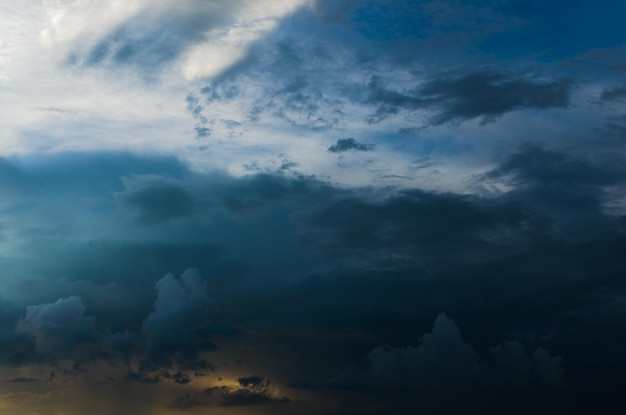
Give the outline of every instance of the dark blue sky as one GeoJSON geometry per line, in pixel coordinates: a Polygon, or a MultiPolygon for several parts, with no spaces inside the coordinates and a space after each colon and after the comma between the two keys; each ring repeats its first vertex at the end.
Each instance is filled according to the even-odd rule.
{"type": "Polygon", "coordinates": [[[626,54],[625,3],[621,1],[459,0],[284,0],[30,1],[0,6],[0,301],[0,412],[10,415],[165,414],[492,414],[619,413],[626,374],[626,54]]]}

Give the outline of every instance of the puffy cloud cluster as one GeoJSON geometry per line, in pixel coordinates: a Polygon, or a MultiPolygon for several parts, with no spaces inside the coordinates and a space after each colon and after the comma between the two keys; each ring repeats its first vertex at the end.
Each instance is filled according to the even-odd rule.
{"type": "Polygon", "coordinates": [[[210,327],[207,323],[206,318],[207,307],[211,301],[206,291],[206,285],[196,269],[187,269],[178,280],[170,273],[158,281],[156,285],[158,296],[154,306],[154,311],[148,316],[143,324],[141,333],[147,359],[143,365],[149,368],[153,365],[162,366],[169,366],[175,361],[182,364],[194,364],[198,356],[197,336],[210,334],[210,327]]]}
{"type": "Polygon", "coordinates": [[[298,388],[338,391],[360,391],[381,399],[391,399],[401,391],[402,400],[397,406],[408,412],[420,408],[442,414],[455,413],[461,405],[469,410],[490,413],[513,402],[520,406],[509,409],[514,413],[542,413],[562,401],[564,382],[563,358],[551,355],[546,349],[539,347],[529,354],[520,342],[508,341],[490,349],[488,354],[480,353],[468,342],[464,340],[455,322],[442,313],[436,318],[431,331],[423,335],[416,346],[395,347],[388,345],[381,345],[370,351],[367,356],[369,367],[363,372],[320,381],[304,381],[291,385],[298,388]]]}
{"type": "Polygon", "coordinates": [[[471,392],[474,388],[479,389],[513,386],[528,387],[537,385],[544,386],[561,386],[563,382],[563,363],[561,357],[552,357],[546,349],[538,348],[529,356],[519,342],[515,341],[503,343],[491,349],[491,353],[494,365],[487,363],[471,345],[462,338],[461,333],[455,322],[444,314],[440,314],[435,321],[431,332],[425,334],[421,337],[418,345],[397,348],[386,345],[375,348],[367,356],[372,366],[368,374],[373,382],[379,382],[383,385],[413,386],[425,391],[432,390],[436,393],[456,389],[456,392],[471,392]]]}
{"type": "Polygon", "coordinates": [[[95,316],[85,316],[85,307],[79,297],[61,298],[54,303],[27,306],[25,316],[18,321],[16,328],[17,333],[23,333],[30,337],[34,342],[37,353],[54,357],[66,358],[89,357],[83,353],[87,350],[80,350],[87,345],[92,345],[98,340],[95,325],[95,316]]]}

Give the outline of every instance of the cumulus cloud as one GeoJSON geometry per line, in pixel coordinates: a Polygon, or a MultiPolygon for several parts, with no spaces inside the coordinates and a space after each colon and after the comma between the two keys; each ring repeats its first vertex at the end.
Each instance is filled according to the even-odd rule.
{"type": "Polygon", "coordinates": [[[344,375],[324,381],[309,381],[293,384],[293,387],[367,390],[385,393],[390,390],[407,389],[414,391],[416,400],[460,397],[464,397],[479,401],[485,398],[485,394],[498,393],[509,393],[516,390],[529,391],[538,388],[561,388],[563,384],[563,361],[560,357],[551,355],[545,348],[537,348],[529,354],[524,346],[516,341],[506,342],[491,349],[489,355],[486,359],[468,342],[464,340],[455,322],[442,313],[436,318],[431,331],[423,335],[416,346],[395,347],[388,345],[381,345],[370,351],[367,356],[369,367],[366,371],[356,375],[344,375]]]}
{"type": "Polygon", "coordinates": [[[435,321],[431,332],[426,334],[421,338],[418,346],[409,346],[405,348],[396,348],[385,345],[374,349],[366,356],[372,365],[372,376],[381,382],[401,385],[406,384],[418,384],[424,388],[435,383],[440,387],[451,382],[461,385],[472,385],[485,382],[481,359],[473,347],[464,341],[456,324],[444,314],[440,314],[435,321]]]}
{"type": "Polygon", "coordinates": [[[141,333],[147,358],[143,365],[148,368],[153,365],[162,366],[169,366],[175,361],[181,364],[194,364],[197,358],[199,350],[198,339],[207,328],[206,316],[207,306],[212,302],[206,291],[206,284],[196,269],[188,269],[177,279],[171,273],[165,276],[157,282],[156,287],[158,294],[154,307],[154,311],[144,321],[141,333]]]}
{"type": "Polygon", "coordinates": [[[96,317],[85,315],[85,308],[80,297],[61,298],[54,303],[27,306],[25,316],[20,319],[16,327],[16,332],[26,334],[34,341],[36,350],[39,354],[54,357],[72,357],[80,355],[79,347],[93,343],[98,339],[95,327],[96,317]]]}

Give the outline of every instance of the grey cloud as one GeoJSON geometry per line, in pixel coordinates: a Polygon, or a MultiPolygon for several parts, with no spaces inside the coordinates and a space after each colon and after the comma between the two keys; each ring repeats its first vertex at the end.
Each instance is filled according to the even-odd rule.
{"type": "Polygon", "coordinates": [[[472,387],[485,382],[481,359],[476,351],[462,339],[461,334],[456,324],[444,314],[440,314],[435,321],[431,333],[427,333],[420,339],[420,343],[417,347],[395,348],[387,345],[375,348],[367,356],[372,365],[371,376],[381,382],[400,385],[407,384],[416,384],[422,387],[440,387],[458,382],[461,387],[472,387]]]}
{"type": "Polygon", "coordinates": [[[11,380],[11,382],[18,383],[27,383],[38,382],[38,379],[29,377],[19,377],[11,380]]]}
{"type": "Polygon", "coordinates": [[[541,388],[559,389],[564,386],[563,358],[551,355],[545,348],[537,348],[529,354],[518,341],[506,342],[491,349],[485,358],[468,342],[464,340],[457,325],[444,314],[440,314],[435,321],[430,332],[423,334],[416,346],[395,347],[388,345],[377,346],[366,355],[370,366],[363,372],[320,381],[306,381],[293,384],[292,387],[317,388],[336,390],[348,389],[370,391],[376,393],[403,390],[411,391],[412,396],[408,400],[423,403],[441,398],[480,401],[493,393],[505,395],[513,393],[524,395],[541,388]]]}
{"type": "Polygon", "coordinates": [[[254,375],[238,379],[239,386],[218,386],[207,388],[203,394],[186,394],[178,397],[170,404],[170,408],[183,409],[189,409],[195,407],[237,407],[276,404],[284,404],[292,401],[286,396],[280,397],[274,396],[269,390],[269,380],[259,376],[254,375]]]}
{"type": "MultiPolygon", "coordinates": [[[[571,94],[576,82],[566,78],[547,78],[531,72],[476,67],[460,70],[445,71],[419,68],[415,63],[390,63],[384,60],[375,59],[371,62],[363,63],[340,47],[321,41],[317,43],[299,43],[292,39],[286,40],[277,35],[278,39],[260,44],[258,51],[250,56],[243,70],[234,70],[201,90],[198,97],[191,97],[200,103],[189,108],[195,118],[209,120],[219,104],[241,98],[247,101],[247,121],[253,123],[270,120],[295,127],[316,130],[345,128],[355,115],[353,109],[356,104],[366,109],[374,107],[374,111],[361,122],[378,123],[391,117],[403,117],[403,123],[411,123],[406,114],[415,114],[414,126],[438,126],[446,124],[456,124],[477,119],[484,125],[494,121],[505,114],[524,109],[544,110],[569,107],[571,94]],[[403,76],[396,76],[389,68],[399,68],[403,76]],[[328,73],[335,74],[344,70],[346,76],[323,76],[328,73]],[[241,88],[248,82],[254,83],[255,88],[241,88]],[[251,93],[260,87],[264,91],[260,94],[251,93]],[[359,79],[370,79],[367,84],[359,79]]],[[[209,128],[202,123],[201,128],[209,128]]]]}
{"type": "Polygon", "coordinates": [[[275,403],[289,403],[290,399],[286,397],[279,397],[281,398],[272,397],[264,387],[244,388],[218,387],[206,389],[205,393],[212,406],[223,407],[233,407],[259,405],[263,405],[275,403]]]}
{"type": "Polygon", "coordinates": [[[620,184],[625,181],[624,170],[619,160],[608,160],[602,165],[595,162],[544,149],[533,145],[524,145],[508,157],[496,168],[487,174],[485,178],[503,182],[514,188],[502,197],[524,203],[528,209],[532,209],[554,217],[569,218],[576,216],[582,218],[594,215],[599,218],[603,217],[602,206],[605,201],[604,187],[620,184]]]}
{"type": "MultiPolygon", "coordinates": [[[[378,201],[347,195],[339,196],[322,205],[303,212],[298,216],[302,224],[307,226],[302,238],[311,238],[310,243],[321,246],[340,256],[361,253],[370,258],[374,252],[383,257],[395,255],[417,256],[428,263],[432,260],[454,257],[459,261],[489,251],[491,255],[497,255],[498,249],[487,237],[490,233],[513,236],[520,233],[525,214],[515,207],[490,205],[478,199],[450,194],[440,194],[408,189],[378,201]]],[[[513,237],[510,242],[515,243],[513,237]]]]}
{"type": "Polygon", "coordinates": [[[561,386],[563,379],[562,358],[552,356],[543,348],[536,349],[529,358],[519,342],[509,342],[495,347],[492,352],[495,356],[495,368],[488,365],[470,344],[464,341],[456,324],[444,314],[440,314],[435,321],[431,332],[424,335],[420,340],[419,345],[400,348],[385,346],[377,347],[368,354],[368,360],[372,363],[371,376],[385,383],[409,384],[428,389],[432,387],[448,390],[455,386],[459,388],[477,388],[493,387],[494,378],[503,373],[507,381],[514,381],[515,385],[529,387],[533,382],[549,386],[561,386]],[[518,364],[521,359],[526,364],[518,364]]]}
{"type": "Polygon", "coordinates": [[[36,350],[39,354],[55,357],[64,357],[82,354],[78,347],[92,344],[98,339],[95,327],[95,317],[85,315],[85,307],[79,297],[69,297],[58,300],[54,303],[28,306],[24,317],[20,319],[16,327],[16,332],[26,334],[34,341],[36,350]]]}
{"type": "Polygon", "coordinates": [[[196,202],[191,194],[181,186],[181,183],[171,179],[167,180],[161,177],[140,176],[128,178],[124,180],[125,190],[117,194],[121,203],[138,211],[137,220],[142,223],[149,224],[156,224],[166,222],[174,219],[191,215],[195,211],[196,202]]]}
{"type": "Polygon", "coordinates": [[[125,377],[125,380],[133,382],[136,382],[148,384],[155,384],[161,382],[161,378],[158,376],[149,374],[133,372],[128,372],[125,377]]]}
{"type": "MultiPolygon", "coordinates": [[[[400,369],[387,362],[394,356],[421,364],[417,358],[397,344],[415,344],[408,330],[427,332],[427,317],[445,308],[468,331],[470,341],[459,342],[451,324],[437,323],[436,338],[460,347],[470,344],[479,355],[478,366],[508,384],[558,384],[562,367],[545,349],[546,341],[567,363],[567,377],[583,385],[590,376],[600,376],[622,359],[621,300],[624,266],[622,224],[602,210],[602,187],[621,185],[623,176],[620,164],[576,157],[572,154],[530,146],[502,155],[493,171],[480,178],[477,185],[498,180],[508,191],[473,196],[417,190],[344,189],[311,177],[292,174],[265,173],[236,178],[213,174],[191,174],[175,163],[151,164],[137,156],[137,174],[129,157],[105,157],[113,172],[95,174],[87,165],[98,157],[81,160],[64,158],[54,167],[44,157],[35,168],[27,162],[6,164],[30,185],[14,189],[12,204],[35,201],[35,210],[47,205],[65,178],[74,174],[77,181],[59,193],[73,201],[85,197],[112,201],[111,209],[97,210],[92,219],[74,222],[78,208],[67,201],[63,213],[73,225],[62,233],[45,233],[20,245],[24,258],[0,257],[6,273],[2,288],[13,301],[12,285],[19,288],[23,304],[55,303],[57,298],[80,294],[86,310],[72,313],[87,329],[63,337],[55,331],[38,342],[61,342],[69,357],[90,356],[131,365],[142,363],[131,372],[172,384],[215,369],[210,363],[198,361],[200,354],[224,347],[219,336],[237,334],[249,340],[249,327],[289,333],[266,340],[310,359],[281,370],[327,376],[333,369],[364,364],[367,352],[385,341],[396,346],[378,348],[378,379],[388,379],[400,369]],[[104,239],[92,223],[120,226],[120,214],[136,208],[124,204],[115,194],[125,193],[122,177],[133,177],[140,189],[162,182],[184,190],[195,201],[193,214],[145,226],[124,221],[120,231],[104,239]],[[154,284],[168,272],[177,273],[196,265],[207,278],[164,278],[154,292],[154,284]],[[607,342],[602,356],[582,352],[598,335],[607,342]],[[594,203],[570,204],[567,192],[576,190],[594,203]],[[570,218],[586,218],[589,232],[574,232],[570,218]],[[42,286],[46,293],[10,281],[54,281],[42,286]],[[96,317],[100,334],[90,337],[89,318],[96,317]],[[34,179],[41,177],[48,185],[37,187],[34,179]],[[215,301],[209,305],[204,283],[215,301]],[[525,347],[507,342],[514,337],[525,347]],[[85,175],[76,174],[84,164],[85,175]],[[172,370],[168,378],[161,369],[172,370]]],[[[10,365],[43,360],[36,348],[36,333],[43,332],[31,317],[29,331],[12,332],[22,310],[1,306],[2,359],[10,365]]],[[[374,382],[373,368],[351,388],[394,389],[390,380],[385,388],[374,382]]],[[[11,232],[18,228],[14,213],[4,212],[3,221],[11,232]]],[[[23,229],[45,228],[47,222],[29,221],[23,229]]],[[[405,373],[397,383],[412,384],[411,375],[405,373]]],[[[348,381],[335,380],[337,389],[350,387],[348,381]]],[[[464,358],[456,368],[474,367],[464,358]]],[[[245,385],[265,382],[250,376],[245,385]]],[[[605,379],[597,385],[608,385],[615,380],[605,379]]]]}
{"type": "Polygon", "coordinates": [[[68,62],[87,66],[102,65],[131,65],[139,68],[146,77],[152,71],[178,58],[188,47],[206,40],[206,32],[212,28],[222,27],[233,22],[233,15],[240,7],[245,6],[246,1],[211,1],[191,0],[175,6],[162,6],[155,8],[146,8],[136,15],[122,22],[86,49],[81,45],[75,45],[74,51],[68,56],[68,62]]]}
{"type": "Polygon", "coordinates": [[[250,376],[242,377],[238,379],[238,383],[243,387],[259,387],[263,386],[268,387],[269,383],[264,377],[256,375],[252,375],[250,376]]]}
{"type": "Polygon", "coordinates": [[[620,87],[610,88],[603,90],[599,98],[603,101],[620,101],[626,99],[626,85],[620,87]]]}
{"type": "Polygon", "coordinates": [[[566,108],[569,104],[569,95],[573,85],[572,80],[562,79],[547,81],[533,78],[527,74],[493,70],[481,70],[483,71],[454,73],[436,76],[415,89],[406,91],[390,89],[384,85],[382,77],[377,76],[372,78],[369,85],[369,95],[367,102],[379,106],[372,121],[376,122],[387,116],[395,114],[402,110],[428,110],[436,113],[429,122],[433,125],[440,125],[452,122],[460,122],[480,118],[482,124],[486,124],[511,111],[528,108],[544,109],[553,108],[566,108]]]}
{"type": "Polygon", "coordinates": [[[146,319],[142,328],[142,336],[148,360],[143,363],[144,368],[149,368],[154,365],[169,367],[174,361],[184,364],[194,363],[198,357],[199,349],[196,338],[206,324],[206,315],[207,307],[211,302],[206,291],[206,285],[196,269],[187,269],[178,280],[170,273],[158,281],[156,285],[158,296],[154,306],[154,310],[146,319]]]}
{"type": "Polygon", "coordinates": [[[345,139],[340,139],[334,144],[327,149],[327,151],[334,153],[346,152],[351,151],[361,151],[366,152],[375,150],[375,145],[371,144],[366,144],[358,142],[355,138],[347,138],[345,139]]]}
{"type": "MultiPolygon", "coordinates": [[[[287,38],[259,43],[241,67],[234,68],[208,85],[200,89],[199,93],[187,100],[191,104],[188,109],[199,122],[199,127],[206,128],[211,127],[212,111],[218,110],[222,102],[235,100],[245,97],[250,101],[245,107],[245,121],[254,123],[270,120],[294,127],[316,131],[322,131],[332,129],[338,126],[345,115],[343,111],[346,100],[340,93],[343,83],[335,78],[322,75],[333,62],[345,60],[344,55],[333,56],[333,52],[323,43],[310,44],[287,38]],[[252,81],[257,86],[253,89],[243,86],[252,81]],[[192,104],[199,99],[199,104],[192,104]]],[[[228,129],[235,132],[242,128],[239,124],[229,123],[228,129]]]]}
{"type": "Polygon", "coordinates": [[[621,172],[605,165],[598,165],[531,144],[525,144],[504,160],[498,167],[487,175],[492,178],[508,178],[508,183],[514,185],[537,184],[554,184],[563,186],[569,184],[589,186],[598,186],[614,184],[624,179],[621,172]]]}
{"type": "Polygon", "coordinates": [[[312,10],[317,16],[325,22],[340,23],[346,23],[357,7],[362,5],[366,2],[363,0],[348,0],[340,2],[329,0],[315,0],[312,4],[312,10]]]}

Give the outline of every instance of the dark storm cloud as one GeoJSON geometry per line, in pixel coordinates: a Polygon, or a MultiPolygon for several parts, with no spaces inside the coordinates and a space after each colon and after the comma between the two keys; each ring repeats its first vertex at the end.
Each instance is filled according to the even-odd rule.
{"type": "Polygon", "coordinates": [[[15,378],[11,380],[11,382],[18,383],[27,383],[38,382],[38,379],[34,378],[26,377],[18,377],[20,378],[15,378]]]}
{"type": "Polygon", "coordinates": [[[375,149],[375,145],[371,144],[366,144],[358,142],[355,138],[348,138],[344,139],[340,139],[326,150],[333,153],[338,153],[352,151],[364,151],[362,152],[372,151],[375,149]]]}
{"type": "Polygon", "coordinates": [[[625,182],[625,172],[619,159],[607,160],[601,164],[596,161],[580,159],[532,145],[523,145],[520,149],[502,162],[499,167],[487,174],[487,178],[499,180],[515,188],[503,197],[525,204],[528,208],[563,219],[573,216],[586,217],[593,215],[603,218],[602,206],[606,199],[604,188],[625,182]]]}
{"type": "Polygon", "coordinates": [[[462,406],[473,413],[492,413],[497,407],[507,407],[510,402],[523,402],[523,404],[506,410],[512,413],[550,413],[545,404],[551,408],[568,406],[563,394],[564,378],[563,360],[542,348],[538,348],[528,353],[525,347],[517,341],[509,341],[492,348],[486,353],[480,353],[468,342],[464,340],[457,325],[444,314],[439,314],[430,331],[420,338],[417,346],[396,347],[385,345],[376,347],[367,354],[368,367],[362,373],[346,374],[326,380],[296,382],[290,386],[295,388],[316,389],[355,396],[356,402],[349,406],[366,408],[376,402],[387,402],[387,411],[396,404],[404,411],[424,411],[442,414],[458,413],[458,408],[462,406]]]}
{"type": "Polygon", "coordinates": [[[528,354],[523,345],[516,341],[509,341],[491,348],[489,360],[485,360],[471,344],[464,340],[455,322],[442,313],[437,317],[430,332],[421,337],[417,346],[394,347],[389,345],[377,346],[367,354],[369,366],[365,372],[357,375],[340,377],[320,382],[294,384],[295,387],[316,387],[336,389],[364,389],[368,390],[408,388],[423,396],[441,394],[449,396],[501,388],[563,387],[563,359],[551,355],[546,349],[539,348],[528,354]]]}
{"type": "Polygon", "coordinates": [[[206,294],[206,283],[195,269],[187,269],[178,280],[169,273],[157,282],[157,296],[153,312],[146,316],[140,331],[133,333],[128,331],[112,333],[109,328],[97,327],[95,316],[86,314],[86,307],[79,297],[62,298],[53,303],[27,306],[24,316],[13,323],[16,335],[3,339],[7,346],[5,352],[7,361],[20,360],[24,363],[30,360],[52,362],[64,359],[80,359],[87,362],[103,358],[114,363],[118,356],[128,365],[131,359],[139,359],[139,372],[129,371],[124,379],[144,383],[156,383],[164,379],[171,379],[174,383],[185,384],[189,382],[188,372],[198,377],[214,370],[213,365],[199,358],[199,353],[215,348],[210,339],[214,336],[225,336],[237,334],[237,330],[226,324],[215,324],[207,308],[211,301],[206,294]],[[168,371],[175,364],[180,370],[172,374],[168,371]]]}
{"type": "Polygon", "coordinates": [[[492,70],[453,74],[435,77],[412,91],[395,91],[386,87],[381,77],[373,77],[368,87],[370,92],[368,102],[378,106],[374,122],[386,116],[396,114],[401,110],[413,110],[426,109],[436,113],[430,121],[433,126],[454,122],[459,122],[480,118],[482,124],[486,124],[511,111],[529,108],[541,109],[556,108],[566,108],[569,104],[569,95],[573,85],[572,80],[564,79],[549,81],[535,79],[524,74],[492,70]]]}
{"type": "Polygon", "coordinates": [[[188,175],[189,168],[174,157],[168,156],[141,156],[120,152],[96,152],[94,153],[65,153],[50,157],[26,157],[0,158],[0,181],[3,185],[1,192],[5,197],[14,194],[26,195],[30,192],[40,197],[45,196],[62,198],[71,193],[86,195],[95,193],[101,195],[105,192],[121,189],[122,177],[135,174],[140,175],[158,173],[165,176],[178,177],[188,175]]]}
{"type": "Polygon", "coordinates": [[[240,385],[244,387],[256,387],[267,386],[270,384],[269,383],[264,377],[256,375],[252,375],[250,376],[242,377],[237,380],[240,385]]]}
{"type": "Polygon", "coordinates": [[[284,397],[277,397],[272,395],[269,390],[270,381],[264,378],[259,376],[255,375],[238,379],[239,386],[215,386],[206,389],[202,395],[186,394],[177,398],[170,404],[170,408],[181,409],[190,409],[194,407],[237,407],[263,405],[274,404],[278,403],[283,404],[291,402],[290,398],[284,397]]]}
{"type": "Polygon", "coordinates": [[[626,99],[626,86],[620,86],[622,87],[609,88],[602,91],[600,98],[603,101],[620,101],[626,99]]]}
{"type": "Polygon", "coordinates": [[[154,375],[134,372],[130,372],[125,376],[125,380],[133,382],[138,382],[148,384],[155,384],[161,382],[160,376],[154,375]]]}
{"type": "Polygon", "coordinates": [[[347,255],[351,252],[370,256],[373,251],[388,257],[420,254],[423,259],[452,255],[458,259],[470,253],[476,254],[481,251],[497,255],[497,246],[491,244],[488,234],[493,233],[494,238],[499,233],[510,236],[522,231],[520,224],[525,215],[514,207],[491,205],[479,200],[453,194],[440,194],[414,190],[405,190],[382,200],[374,200],[346,195],[301,215],[301,221],[312,228],[302,238],[319,236],[310,242],[326,244],[326,248],[337,251],[338,255],[347,255]]]}
{"type": "Polygon", "coordinates": [[[167,180],[161,177],[140,176],[140,177],[129,178],[124,181],[125,185],[125,191],[118,194],[120,201],[124,204],[138,211],[137,220],[142,223],[149,224],[155,224],[164,222],[181,217],[187,216],[193,213],[195,208],[195,202],[193,198],[180,184],[172,180],[167,180]]]}
{"type": "Polygon", "coordinates": [[[626,137],[626,116],[622,115],[623,116],[619,116],[609,117],[607,123],[606,121],[604,130],[610,135],[620,137],[626,137]]]}
{"type": "Polygon", "coordinates": [[[197,270],[189,269],[183,273],[179,280],[170,274],[158,281],[156,285],[158,296],[154,306],[154,311],[148,316],[143,324],[141,334],[148,359],[141,365],[147,368],[156,367],[169,367],[175,362],[182,364],[194,364],[198,358],[200,349],[197,344],[198,338],[206,328],[206,317],[207,307],[211,301],[206,291],[206,285],[197,270]]]}
{"type": "MultiPolygon", "coordinates": [[[[535,391],[564,377],[565,386],[579,392],[589,376],[602,377],[593,391],[610,386],[617,378],[606,375],[608,368],[623,364],[624,313],[620,311],[626,266],[622,254],[626,244],[620,219],[604,211],[605,188],[623,185],[624,176],[618,155],[586,157],[535,146],[523,146],[499,157],[496,167],[468,184],[492,190],[483,196],[405,189],[342,188],[309,176],[281,172],[253,174],[241,178],[188,172],[183,165],[137,159],[138,173],[127,155],[107,158],[111,171],[94,172],[83,160],[62,156],[19,163],[8,161],[5,178],[22,177],[26,186],[15,186],[9,195],[13,206],[33,200],[30,214],[48,210],[43,220],[19,209],[4,210],[1,217],[10,235],[29,230],[30,239],[15,246],[24,257],[3,254],[3,290],[22,306],[0,303],[0,333],[3,359],[8,365],[65,358],[122,362],[129,367],[127,381],[183,384],[222,368],[212,358],[239,339],[258,348],[264,339],[273,371],[289,373],[280,380],[302,378],[305,372],[313,379],[328,379],[335,374],[345,374],[322,382],[330,393],[369,395],[361,390],[369,386],[384,402],[404,401],[417,383],[436,384],[462,389],[461,384],[503,384],[535,391]],[[158,194],[171,195],[171,186],[189,196],[193,209],[150,224],[127,221],[127,214],[160,209],[169,199],[151,196],[129,205],[127,196],[155,187],[158,194]],[[433,318],[443,309],[464,329],[462,338],[454,322],[442,316],[418,346],[397,347],[415,343],[415,334],[427,332],[433,318]],[[107,209],[84,209],[76,200],[103,200],[107,209]],[[62,230],[48,231],[46,226],[63,218],[70,221],[62,230]],[[604,339],[603,354],[590,353],[595,337],[604,339]],[[437,379],[438,374],[455,377],[457,383],[437,379]],[[567,371],[563,375],[556,355],[562,356],[567,371]],[[61,203],[58,215],[49,209],[52,203],[61,203]],[[45,188],[35,185],[39,176],[49,184],[45,188]],[[62,178],[77,178],[64,189],[62,178]],[[370,369],[355,369],[368,362],[370,369]]],[[[172,406],[182,407],[272,403],[283,398],[269,394],[262,375],[241,377],[239,385],[181,398],[172,406]]]]}
{"type": "Polygon", "coordinates": [[[68,297],[51,304],[44,304],[28,306],[25,315],[17,324],[16,331],[27,335],[34,342],[37,353],[54,357],[82,356],[85,352],[79,349],[85,346],[92,347],[97,340],[97,335],[95,327],[96,317],[85,315],[85,307],[79,297],[68,297]]]}

